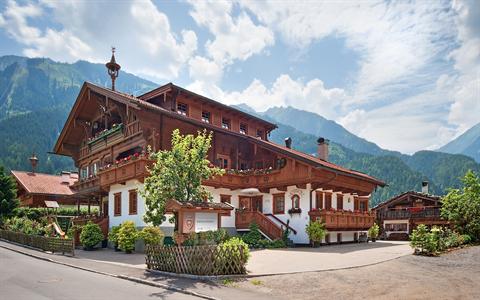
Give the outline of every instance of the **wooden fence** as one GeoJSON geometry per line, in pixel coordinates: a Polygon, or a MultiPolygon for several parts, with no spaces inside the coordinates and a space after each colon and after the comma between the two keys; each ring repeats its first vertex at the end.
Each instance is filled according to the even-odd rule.
{"type": "Polygon", "coordinates": [[[60,253],[64,254],[66,253],[74,255],[74,248],[72,239],[64,239],[49,237],[45,237],[37,235],[28,235],[23,233],[5,230],[0,230],[0,238],[10,241],[29,246],[54,253],[60,253]]]}
{"type": "Polygon", "coordinates": [[[226,247],[213,245],[199,246],[154,246],[148,245],[145,252],[147,268],[149,269],[181,274],[204,275],[212,276],[213,275],[227,275],[246,274],[246,265],[249,255],[248,250],[240,246],[228,246],[226,247]]]}

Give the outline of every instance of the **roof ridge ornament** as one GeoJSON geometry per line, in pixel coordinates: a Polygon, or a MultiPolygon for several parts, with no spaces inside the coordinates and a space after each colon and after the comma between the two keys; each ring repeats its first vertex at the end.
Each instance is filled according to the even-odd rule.
{"type": "Polygon", "coordinates": [[[116,64],[115,54],[116,48],[112,46],[111,48],[112,54],[110,62],[108,62],[107,61],[106,66],[108,70],[108,74],[110,75],[112,82],[112,90],[115,91],[115,81],[119,74],[119,71],[121,67],[117,62],[116,64]]]}
{"type": "Polygon", "coordinates": [[[29,158],[32,168],[32,174],[35,174],[35,170],[38,163],[38,159],[35,153],[36,152],[33,152],[31,157],[29,158]]]}

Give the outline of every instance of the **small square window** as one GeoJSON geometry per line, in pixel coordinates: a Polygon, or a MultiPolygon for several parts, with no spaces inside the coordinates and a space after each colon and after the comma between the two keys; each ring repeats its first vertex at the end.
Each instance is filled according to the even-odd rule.
{"type": "Polygon", "coordinates": [[[230,129],[231,125],[230,127],[231,122],[230,124],[230,119],[224,118],[222,118],[222,128],[225,129],[230,129]]]}
{"type": "Polygon", "coordinates": [[[264,135],[263,130],[257,130],[256,135],[257,138],[264,139],[264,135]]]}
{"type": "Polygon", "coordinates": [[[248,128],[247,124],[243,123],[240,123],[240,133],[243,134],[247,134],[248,132],[248,128]]]}
{"type": "Polygon", "coordinates": [[[231,195],[220,195],[221,204],[222,203],[227,203],[231,204],[231,195]]]}
{"type": "Polygon", "coordinates": [[[182,115],[186,115],[184,116],[188,115],[188,105],[184,103],[179,102],[177,105],[177,113],[181,114],[182,115]]]}
{"type": "Polygon", "coordinates": [[[281,193],[283,194],[277,194],[273,195],[273,213],[276,214],[284,214],[285,212],[285,194],[281,193]]]}
{"type": "Polygon", "coordinates": [[[211,123],[210,120],[211,115],[210,112],[204,111],[202,113],[202,121],[206,123],[211,123]]]}

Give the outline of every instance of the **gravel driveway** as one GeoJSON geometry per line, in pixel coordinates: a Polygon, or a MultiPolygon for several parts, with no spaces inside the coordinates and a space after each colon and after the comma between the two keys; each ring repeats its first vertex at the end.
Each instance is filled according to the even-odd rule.
{"type": "MultiPolygon", "coordinates": [[[[423,257],[410,255],[375,265],[343,270],[328,271],[257,277],[233,283],[238,289],[247,289],[269,294],[276,298],[295,299],[387,299],[480,299],[480,246],[473,246],[445,254],[439,257],[423,257]]],[[[281,263],[287,263],[283,259],[281,263]]]]}

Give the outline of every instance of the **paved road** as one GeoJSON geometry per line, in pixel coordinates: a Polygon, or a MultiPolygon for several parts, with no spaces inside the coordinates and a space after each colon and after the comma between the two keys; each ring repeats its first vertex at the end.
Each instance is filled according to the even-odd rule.
{"type": "Polygon", "coordinates": [[[167,290],[135,283],[125,280],[84,271],[36,259],[8,250],[0,248],[0,299],[12,299],[16,300],[29,299],[113,299],[117,300],[128,299],[155,299],[182,300],[199,299],[199,298],[167,290]]]}

